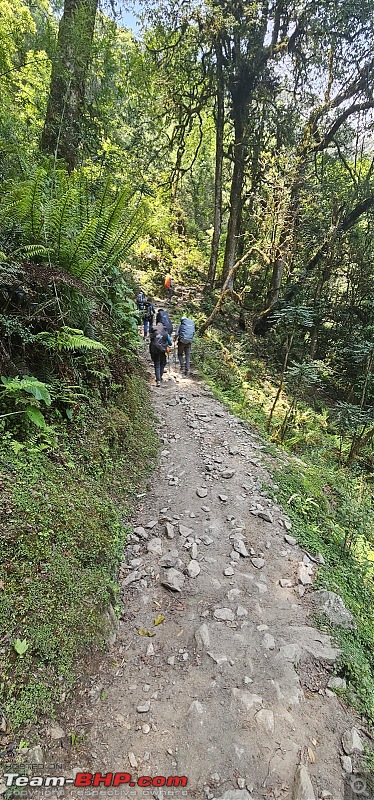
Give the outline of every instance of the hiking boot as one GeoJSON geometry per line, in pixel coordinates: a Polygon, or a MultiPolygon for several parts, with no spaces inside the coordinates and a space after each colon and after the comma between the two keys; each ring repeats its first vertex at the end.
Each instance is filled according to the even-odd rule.
{"type": "Polygon", "coordinates": [[[156,387],[160,387],[160,381],[156,381],[156,387]]]}

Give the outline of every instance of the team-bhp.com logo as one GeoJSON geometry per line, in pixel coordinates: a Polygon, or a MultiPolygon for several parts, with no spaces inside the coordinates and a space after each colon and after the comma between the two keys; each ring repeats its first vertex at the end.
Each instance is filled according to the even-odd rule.
{"type": "Polygon", "coordinates": [[[4,774],[4,782],[7,787],[62,787],[71,785],[79,788],[96,787],[119,787],[123,786],[132,787],[150,788],[159,787],[173,787],[182,788],[187,786],[188,779],[184,776],[141,776],[135,779],[130,773],[124,772],[110,772],[103,774],[99,772],[78,772],[75,778],[68,778],[64,776],[28,776],[10,772],[4,774]]]}

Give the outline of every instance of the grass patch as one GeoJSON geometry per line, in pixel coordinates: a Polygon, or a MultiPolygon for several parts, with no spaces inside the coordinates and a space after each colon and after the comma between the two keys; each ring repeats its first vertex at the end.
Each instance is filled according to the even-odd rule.
{"type": "MultiPolygon", "coordinates": [[[[373,728],[374,723],[374,514],[371,489],[362,474],[339,466],[334,455],[337,451],[335,436],[328,433],[325,410],[309,408],[304,402],[295,427],[282,447],[277,447],[267,434],[266,423],[276,389],[264,362],[254,355],[248,336],[225,338],[224,343],[217,337],[224,334],[211,333],[206,339],[198,341],[194,347],[194,359],[202,376],[210,385],[216,397],[228,405],[232,412],[255,427],[267,445],[266,449],[281,460],[283,468],[269,467],[275,482],[277,499],[287,511],[293,523],[293,531],[299,543],[313,553],[321,552],[327,565],[319,569],[316,588],[327,588],[339,594],[354,617],[357,625],[357,631],[348,631],[340,628],[328,629],[338,641],[343,654],[336,670],[347,679],[347,697],[373,728]]],[[[281,422],[287,402],[285,395],[276,410],[274,417],[275,428],[281,422]]]]}
{"type": "Polygon", "coordinates": [[[11,436],[0,445],[1,524],[2,534],[0,545],[0,630],[2,673],[0,687],[0,709],[14,731],[37,720],[41,713],[52,713],[53,706],[75,681],[77,660],[88,650],[105,647],[106,622],[103,613],[109,604],[118,605],[117,573],[126,540],[126,523],[132,510],[134,496],[155,462],[158,444],[149,407],[147,386],[139,375],[127,376],[122,388],[105,408],[98,402],[87,405],[69,429],[62,425],[58,428],[54,445],[44,449],[38,438],[16,446],[11,436]]]}

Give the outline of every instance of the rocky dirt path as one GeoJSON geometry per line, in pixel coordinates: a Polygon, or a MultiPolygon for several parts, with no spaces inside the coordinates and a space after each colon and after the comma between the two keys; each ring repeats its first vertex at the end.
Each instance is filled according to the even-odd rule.
{"type": "MultiPolygon", "coordinates": [[[[345,757],[341,745],[341,735],[355,723],[353,716],[327,687],[337,654],[328,637],[312,626],[308,587],[317,564],[296,545],[288,518],[262,487],[270,481],[263,462],[266,457],[256,436],[214,398],[202,383],[181,378],[174,368],[159,389],[151,388],[164,449],[149,492],[141,501],[127,549],[127,561],[121,572],[124,609],[109,669],[89,693],[83,717],[88,731],[86,754],[77,756],[76,770],[130,772],[135,783],[139,776],[188,776],[187,788],[142,788],[135,786],[102,791],[102,797],[130,798],[189,799],[261,800],[265,798],[344,798],[344,769],[351,770],[350,755],[356,745],[346,738],[345,757]]],[[[74,789],[74,798],[98,796],[93,792],[74,789]]]]}

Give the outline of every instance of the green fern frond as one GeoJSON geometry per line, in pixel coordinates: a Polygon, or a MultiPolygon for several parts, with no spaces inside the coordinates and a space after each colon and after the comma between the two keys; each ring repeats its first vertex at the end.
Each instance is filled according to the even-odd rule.
{"type": "Polygon", "coordinates": [[[64,327],[55,333],[45,332],[41,332],[35,336],[35,340],[40,341],[47,349],[61,351],[73,351],[83,349],[87,350],[108,351],[107,347],[101,343],[88,337],[84,336],[83,331],[67,327],[64,327]]]}
{"type": "Polygon", "coordinates": [[[32,259],[38,256],[47,258],[49,254],[49,250],[45,246],[36,244],[32,244],[30,245],[24,245],[17,250],[15,250],[13,254],[15,257],[19,256],[22,258],[32,259]]]}

